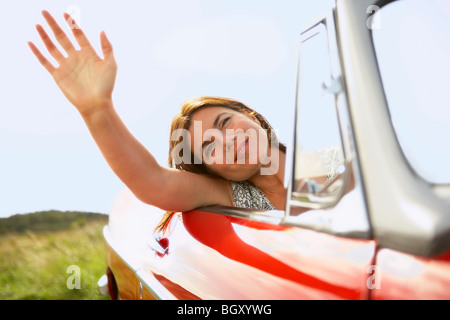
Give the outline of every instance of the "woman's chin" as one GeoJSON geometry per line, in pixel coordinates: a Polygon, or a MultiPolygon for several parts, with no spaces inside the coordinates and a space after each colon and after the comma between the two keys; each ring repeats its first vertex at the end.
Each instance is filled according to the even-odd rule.
{"type": "Polygon", "coordinates": [[[224,179],[236,181],[241,181],[248,180],[255,175],[259,173],[261,165],[257,164],[240,164],[236,163],[232,165],[227,165],[227,168],[215,168],[214,172],[224,178],[224,179]]]}

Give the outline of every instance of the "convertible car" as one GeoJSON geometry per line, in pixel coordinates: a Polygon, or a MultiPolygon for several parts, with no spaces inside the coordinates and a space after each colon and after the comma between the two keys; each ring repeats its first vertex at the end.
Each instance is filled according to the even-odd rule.
{"type": "Polygon", "coordinates": [[[287,120],[295,122],[293,144],[288,146],[286,182],[287,194],[285,211],[269,211],[224,207],[206,207],[177,214],[165,235],[153,231],[165,212],[140,202],[126,190],[115,201],[103,233],[107,246],[107,271],[102,284],[114,299],[450,299],[450,98],[447,85],[450,72],[449,5],[445,0],[418,1],[337,0],[334,7],[304,29],[299,36],[299,66],[296,104],[287,120]]]}

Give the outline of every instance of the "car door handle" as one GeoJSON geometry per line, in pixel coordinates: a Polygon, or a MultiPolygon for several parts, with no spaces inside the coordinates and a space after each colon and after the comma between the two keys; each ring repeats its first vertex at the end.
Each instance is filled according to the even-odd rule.
{"type": "Polygon", "coordinates": [[[169,253],[169,239],[167,238],[163,238],[155,237],[157,238],[153,238],[148,242],[148,246],[159,256],[162,257],[169,253]]]}

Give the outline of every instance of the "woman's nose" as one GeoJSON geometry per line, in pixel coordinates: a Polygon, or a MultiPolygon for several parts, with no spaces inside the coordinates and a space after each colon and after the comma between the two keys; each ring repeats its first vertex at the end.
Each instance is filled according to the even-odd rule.
{"type": "Polygon", "coordinates": [[[225,146],[227,151],[233,150],[234,149],[234,145],[236,140],[236,136],[233,134],[227,134],[225,140],[225,146]]]}

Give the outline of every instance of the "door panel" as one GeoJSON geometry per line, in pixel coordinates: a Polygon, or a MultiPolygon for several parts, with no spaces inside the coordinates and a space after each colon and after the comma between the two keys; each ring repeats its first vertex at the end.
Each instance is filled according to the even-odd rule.
{"type": "Polygon", "coordinates": [[[427,258],[415,256],[389,249],[381,249],[377,255],[377,268],[375,272],[375,279],[374,283],[378,283],[371,292],[371,299],[406,299],[410,300],[419,299],[450,299],[450,251],[436,258],[427,258]]]}
{"type": "Polygon", "coordinates": [[[159,283],[164,286],[169,282],[182,288],[196,297],[203,299],[364,299],[368,297],[367,279],[372,275],[367,271],[372,262],[375,246],[373,241],[337,237],[327,234],[295,227],[284,227],[201,211],[192,211],[182,214],[182,221],[178,221],[169,237],[170,242],[169,253],[161,258],[150,260],[145,269],[164,280],[159,283]]]}

